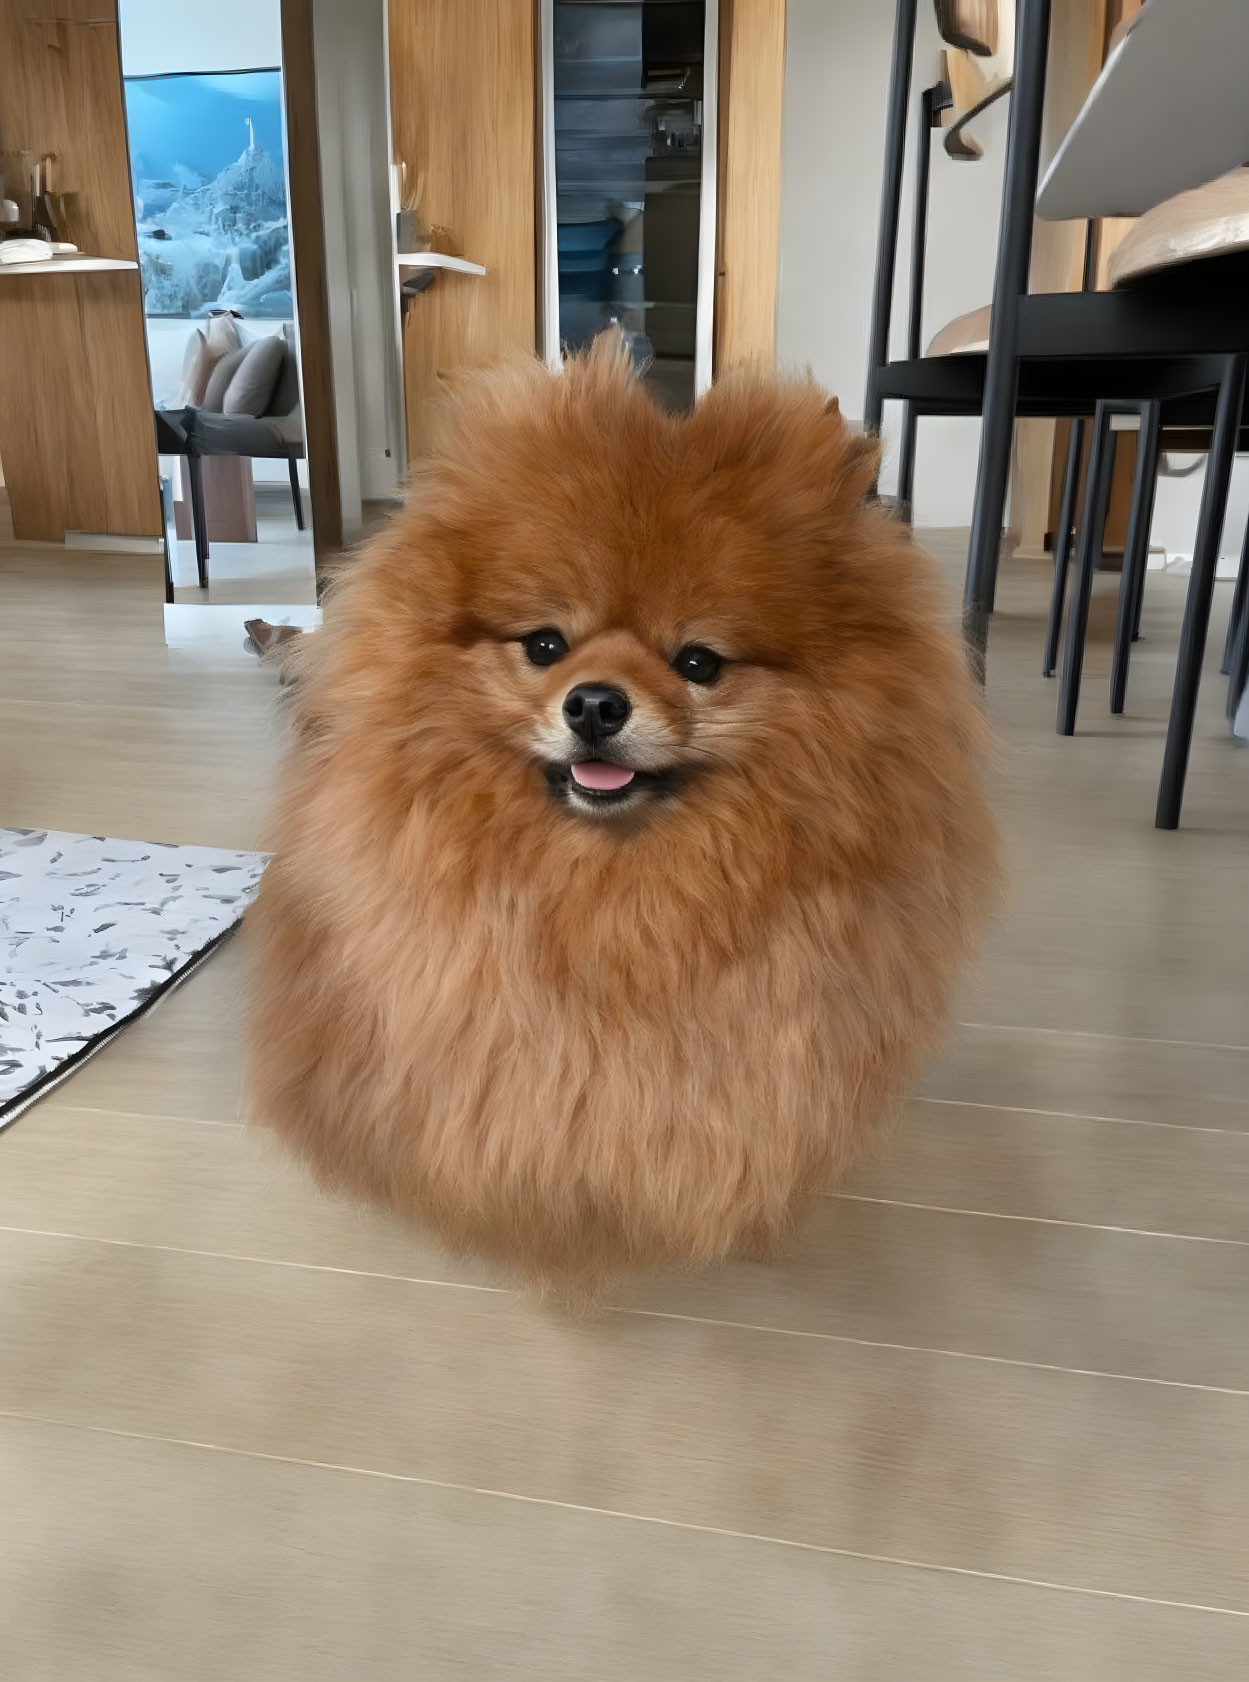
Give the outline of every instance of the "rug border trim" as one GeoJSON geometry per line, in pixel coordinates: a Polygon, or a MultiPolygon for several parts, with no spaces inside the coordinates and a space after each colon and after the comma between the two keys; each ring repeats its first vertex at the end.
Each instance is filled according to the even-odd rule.
{"type": "Polygon", "coordinates": [[[79,1069],[118,1035],[152,1010],[189,978],[211,957],[218,948],[235,935],[243,922],[244,913],[192,955],[189,960],[127,1015],[103,1030],[78,1050],[0,1108],[0,1131],[4,1130],[79,1069]]]}

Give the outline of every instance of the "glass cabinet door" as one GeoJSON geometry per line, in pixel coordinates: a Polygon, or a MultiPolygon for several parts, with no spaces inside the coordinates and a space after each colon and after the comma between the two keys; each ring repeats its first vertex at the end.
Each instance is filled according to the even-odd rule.
{"type": "Polygon", "coordinates": [[[544,304],[545,352],[552,363],[615,323],[621,326],[645,381],[661,401],[676,409],[688,408],[710,382],[715,246],[715,107],[717,0],[545,0],[542,17],[544,304]]]}

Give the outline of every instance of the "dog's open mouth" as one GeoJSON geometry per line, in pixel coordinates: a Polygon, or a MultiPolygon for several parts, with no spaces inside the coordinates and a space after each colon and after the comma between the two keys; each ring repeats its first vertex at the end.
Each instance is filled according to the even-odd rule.
{"type": "Polygon", "coordinates": [[[586,808],[622,807],[634,803],[643,793],[664,790],[672,780],[667,773],[642,771],[616,762],[599,759],[587,759],[568,763],[550,763],[545,766],[545,773],[552,792],[586,808]]]}

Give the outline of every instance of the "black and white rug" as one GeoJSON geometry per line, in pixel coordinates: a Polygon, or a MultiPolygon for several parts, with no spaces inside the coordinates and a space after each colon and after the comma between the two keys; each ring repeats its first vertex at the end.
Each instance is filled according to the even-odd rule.
{"type": "Polygon", "coordinates": [[[263,855],[190,846],[116,840],[56,832],[0,828],[0,1128],[7,1125],[188,975],[233,931],[255,894],[267,861],[263,855]]]}

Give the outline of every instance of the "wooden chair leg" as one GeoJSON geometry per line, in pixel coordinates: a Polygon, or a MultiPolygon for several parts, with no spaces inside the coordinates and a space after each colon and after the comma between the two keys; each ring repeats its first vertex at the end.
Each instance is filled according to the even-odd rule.
{"type": "Polygon", "coordinates": [[[1217,401],[1212,439],[1203,489],[1190,580],[1187,594],[1156,814],[1156,828],[1177,829],[1181,810],[1228,489],[1244,400],[1247,358],[1242,354],[1228,358],[1217,401]]]}
{"type": "Polygon", "coordinates": [[[298,530],[302,532],[305,528],[305,523],[298,472],[298,463],[296,458],[289,456],[288,461],[289,477],[296,524],[298,530]]]}
{"type": "Polygon", "coordinates": [[[1074,735],[1093,579],[1101,557],[1112,477],[1116,435],[1111,429],[1109,404],[1098,402],[1087,473],[1084,506],[1081,518],[1075,580],[1069,611],[1058,709],[1057,730],[1061,735],[1074,735]]]}
{"type": "Polygon", "coordinates": [[[1122,714],[1124,709],[1133,630],[1143,592],[1148,560],[1149,537],[1155,497],[1161,421],[1161,404],[1155,400],[1142,405],[1138,451],[1120,584],[1112,667],[1110,709],[1113,714],[1122,714]]]}
{"type": "Polygon", "coordinates": [[[1058,528],[1055,534],[1053,586],[1043,660],[1043,676],[1052,677],[1056,667],[1069,564],[1085,424],[1083,417],[1071,422],[1058,528]]]}
{"type": "Polygon", "coordinates": [[[187,458],[191,495],[193,532],[194,536],[199,587],[207,589],[208,585],[208,569],[209,549],[203,484],[202,459],[198,454],[188,453],[187,458]]]}

